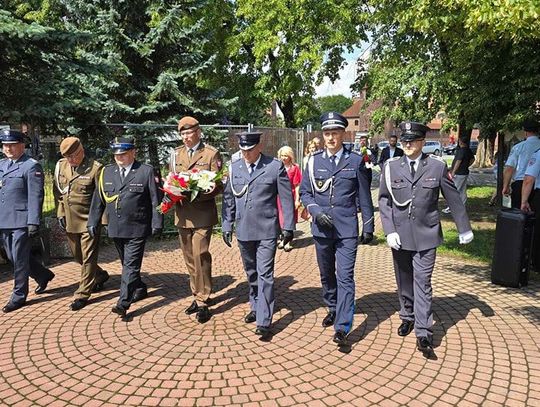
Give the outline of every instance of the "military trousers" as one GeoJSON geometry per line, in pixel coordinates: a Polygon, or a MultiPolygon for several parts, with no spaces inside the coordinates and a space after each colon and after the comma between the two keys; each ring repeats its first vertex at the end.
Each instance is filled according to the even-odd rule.
{"type": "Polygon", "coordinates": [[[460,175],[456,174],[453,179],[454,184],[460,195],[463,204],[465,204],[467,200],[467,184],[468,176],[470,175],[460,175]]]}
{"type": "Polygon", "coordinates": [[[0,239],[7,256],[13,267],[14,277],[14,284],[12,294],[9,302],[14,305],[25,304],[29,289],[29,277],[31,272],[30,263],[30,249],[31,245],[28,233],[27,228],[19,228],[17,229],[0,229],[0,239]]]}
{"type": "Polygon", "coordinates": [[[117,306],[127,310],[133,301],[133,297],[135,290],[146,286],[141,279],[140,273],[146,240],[146,237],[138,238],[113,238],[114,243],[118,251],[122,266],[120,293],[117,306]]]}
{"type": "Polygon", "coordinates": [[[257,241],[243,241],[237,240],[241,255],[249,286],[249,300],[251,311],[256,311],[256,325],[259,327],[269,327],[272,321],[275,303],[274,286],[274,270],[275,256],[277,248],[277,238],[257,241]]]}
{"type": "Polygon", "coordinates": [[[88,232],[78,233],[66,233],[69,246],[76,262],[81,265],[81,272],[79,286],[73,296],[77,299],[89,299],[93,288],[96,283],[102,283],[109,279],[108,273],[98,266],[99,239],[100,231],[98,230],[95,237],[91,237],[88,232]]]}
{"type": "Polygon", "coordinates": [[[354,317],[355,305],[355,291],[354,270],[356,258],[358,237],[350,238],[336,239],[320,237],[314,237],[317,260],[319,268],[321,280],[323,299],[330,312],[336,312],[334,327],[336,331],[340,330],[349,333],[352,327],[354,317]]]}
{"type": "Polygon", "coordinates": [[[432,309],[432,287],[431,280],[436,258],[436,248],[432,248],[424,251],[392,250],[396,281],[397,283],[400,306],[399,317],[404,321],[414,321],[415,333],[417,337],[432,337],[433,314],[432,309]]]}
{"type": "Polygon", "coordinates": [[[211,274],[212,264],[212,257],[209,251],[209,247],[212,234],[212,227],[207,228],[179,228],[179,235],[180,243],[185,263],[189,273],[191,291],[198,305],[205,305],[210,297],[212,286],[212,278],[211,274]]]}

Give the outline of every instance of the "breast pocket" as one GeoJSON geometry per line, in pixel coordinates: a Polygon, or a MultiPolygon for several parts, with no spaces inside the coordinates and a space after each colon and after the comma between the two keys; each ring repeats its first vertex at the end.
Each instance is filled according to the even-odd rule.
{"type": "Polygon", "coordinates": [[[16,176],[9,178],[8,179],[7,186],[11,188],[12,189],[24,189],[25,185],[25,181],[24,179],[21,174],[21,176],[16,176]]]}
{"type": "Polygon", "coordinates": [[[94,186],[92,180],[79,181],[77,191],[81,193],[82,194],[92,194],[94,189],[94,186]]]}
{"type": "Polygon", "coordinates": [[[140,194],[144,192],[144,187],[140,186],[129,186],[128,189],[129,192],[132,193],[136,194],[140,194]]]}

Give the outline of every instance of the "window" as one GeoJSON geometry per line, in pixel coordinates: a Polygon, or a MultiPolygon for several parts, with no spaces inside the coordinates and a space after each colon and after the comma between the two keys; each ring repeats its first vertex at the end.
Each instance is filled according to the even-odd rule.
{"type": "Polygon", "coordinates": [[[359,120],[355,120],[354,125],[357,126],[358,126],[359,122],[359,120]]]}

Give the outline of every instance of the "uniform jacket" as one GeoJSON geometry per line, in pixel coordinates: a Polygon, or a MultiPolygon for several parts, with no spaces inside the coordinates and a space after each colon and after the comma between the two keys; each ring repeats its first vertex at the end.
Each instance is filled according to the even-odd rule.
{"type": "Polygon", "coordinates": [[[130,171],[122,182],[118,165],[112,164],[105,166],[102,171],[102,180],[94,192],[87,226],[97,226],[100,222],[102,216],[105,210],[108,217],[108,236],[114,238],[133,238],[150,236],[152,228],[163,228],[163,215],[155,210],[160,203],[160,196],[158,190],[158,182],[154,175],[152,166],[135,161],[130,171]],[[100,193],[102,189],[106,198],[100,193]]]}
{"type": "Polygon", "coordinates": [[[235,223],[237,239],[243,241],[253,241],[277,238],[281,231],[278,218],[277,200],[278,194],[282,207],[284,222],[284,230],[294,230],[294,205],[290,182],[285,168],[282,162],[271,157],[262,155],[252,174],[249,174],[245,160],[241,159],[232,163],[223,196],[222,213],[222,231],[231,232],[235,223]],[[243,195],[236,198],[233,193],[233,187],[236,192],[245,191],[243,195]]]}
{"type": "Polygon", "coordinates": [[[66,231],[70,233],[81,233],[86,232],[90,208],[94,192],[97,187],[101,170],[103,166],[98,162],[85,156],[81,164],[73,171],[68,161],[64,158],[58,161],[55,171],[55,179],[53,191],[58,202],[57,217],[65,217],[66,221],[66,231]]]}
{"type": "Polygon", "coordinates": [[[330,187],[326,190],[319,193],[312,185],[309,160],[304,172],[300,189],[301,201],[315,220],[316,215],[322,212],[332,217],[334,225],[332,229],[322,228],[313,220],[311,227],[313,236],[331,238],[346,238],[357,237],[359,233],[358,226],[357,212],[361,210],[363,223],[363,231],[373,233],[374,229],[373,208],[369,183],[369,174],[364,165],[362,155],[345,149],[334,171],[325,151],[315,152],[310,159],[313,160],[313,176],[316,187],[322,187],[328,179],[332,179],[330,187]]]}
{"type": "Polygon", "coordinates": [[[381,173],[379,196],[379,210],[383,228],[386,235],[397,232],[400,237],[402,250],[421,251],[434,248],[440,245],[443,241],[438,208],[439,193],[442,192],[450,208],[459,233],[463,233],[472,230],[464,205],[456,188],[449,176],[446,163],[440,158],[423,154],[413,179],[406,156],[389,159],[385,164],[381,173]],[[404,204],[407,200],[411,200],[408,205],[398,206],[395,201],[404,204]],[[390,175],[390,182],[386,181],[388,171],[390,175]],[[394,196],[395,202],[392,198],[390,190],[394,196]]]}
{"type": "MultiPolygon", "coordinates": [[[[218,223],[217,209],[215,198],[223,189],[222,185],[217,185],[213,191],[207,194],[200,193],[192,203],[187,200],[177,204],[175,210],[175,222],[177,227],[182,228],[202,228],[211,227],[218,223]]],[[[173,158],[170,163],[170,170],[177,173],[191,170],[195,168],[201,170],[220,171],[222,164],[221,157],[217,149],[201,142],[190,160],[186,147],[183,146],[176,148],[173,154],[173,158]]]]}
{"type": "Polygon", "coordinates": [[[9,159],[0,160],[0,229],[12,229],[25,228],[29,225],[39,225],[41,216],[44,196],[44,176],[42,167],[37,161],[24,154],[8,170],[9,159]]]}
{"type": "MultiPolygon", "coordinates": [[[[390,155],[390,147],[388,146],[382,150],[379,160],[379,165],[383,167],[384,162],[391,158],[390,155]]],[[[400,157],[404,155],[404,151],[400,148],[396,146],[394,153],[394,157],[400,157]]]]}

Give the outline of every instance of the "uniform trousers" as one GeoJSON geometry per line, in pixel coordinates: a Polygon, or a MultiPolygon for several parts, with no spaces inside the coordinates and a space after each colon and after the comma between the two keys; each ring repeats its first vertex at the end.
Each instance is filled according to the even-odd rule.
{"type": "Polygon", "coordinates": [[[256,311],[256,323],[258,327],[269,327],[272,321],[275,300],[274,293],[274,264],[277,247],[277,238],[257,241],[243,241],[237,240],[248,281],[249,287],[249,300],[251,311],[256,311]]]}
{"type": "Polygon", "coordinates": [[[421,251],[397,250],[392,249],[393,260],[400,304],[399,317],[404,321],[414,321],[415,333],[417,337],[427,337],[431,339],[432,335],[433,316],[432,309],[432,288],[431,279],[436,257],[436,248],[421,251]]]}
{"type": "Polygon", "coordinates": [[[29,277],[31,273],[30,262],[30,251],[31,243],[28,234],[27,228],[19,228],[17,229],[0,229],[0,235],[2,243],[8,259],[12,263],[14,274],[14,285],[11,297],[9,302],[15,305],[24,304],[28,295],[29,287],[29,277]]]}
{"type": "Polygon", "coordinates": [[[68,242],[75,261],[81,265],[81,274],[79,286],[74,295],[75,299],[89,299],[93,288],[96,283],[103,283],[109,278],[108,273],[98,266],[99,238],[101,231],[97,230],[95,237],[91,237],[88,232],[78,233],[66,233],[68,242]]]}
{"type": "Polygon", "coordinates": [[[358,237],[350,238],[336,239],[320,237],[314,237],[317,260],[319,268],[321,280],[323,299],[330,312],[336,312],[334,327],[336,331],[340,330],[349,333],[352,327],[355,308],[355,291],[354,270],[356,257],[358,237]]]}
{"type": "MultiPolygon", "coordinates": [[[[521,209],[521,196],[523,180],[518,180],[511,183],[511,208],[521,209]]],[[[535,193],[534,188],[530,193],[528,201],[532,207],[534,199],[535,193]]]]}
{"type": "Polygon", "coordinates": [[[127,310],[130,306],[133,300],[133,296],[136,289],[146,287],[141,278],[140,273],[146,240],[146,237],[140,237],[136,238],[113,238],[116,247],[122,264],[122,271],[120,293],[117,305],[122,308],[127,310]]]}
{"type": "Polygon", "coordinates": [[[185,263],[189,273],[190,279],[190,287],[193,295],[198,305],[203,305],[207,303],[211,293],[212,287],[212,279],[211,275],[212,263],[212,259],[209,248],[212,232],[212,227],[206,228],[179,228],[179,233],[180,243],[185,263]]]}

